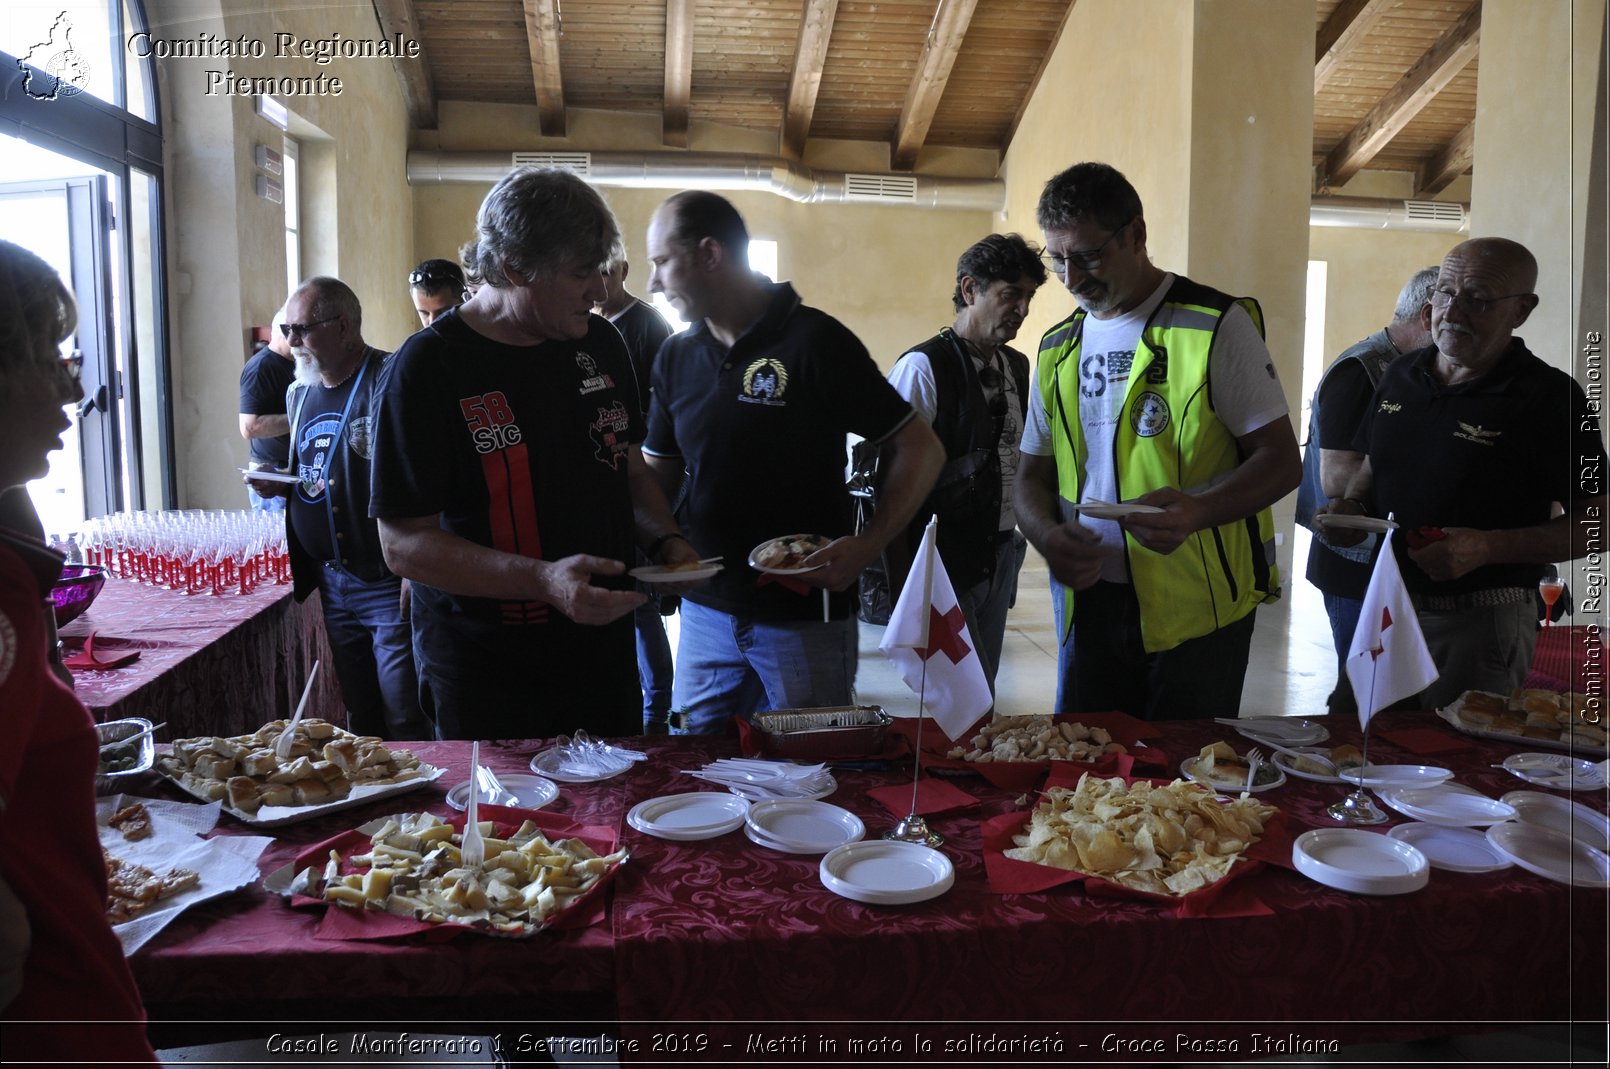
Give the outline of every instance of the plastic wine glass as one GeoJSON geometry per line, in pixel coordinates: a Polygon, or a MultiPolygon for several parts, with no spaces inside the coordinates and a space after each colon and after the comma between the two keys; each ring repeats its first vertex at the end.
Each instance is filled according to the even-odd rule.
{"type": "Polygon", "coordinates": [[[1543,577],[1539,583],[1539,592],[1545,605],[1544,622],[1544,629],[1550,628],[1554,607],[1563,592],[1565,585],[1564,581],[1557,577],[1543,577]]]}

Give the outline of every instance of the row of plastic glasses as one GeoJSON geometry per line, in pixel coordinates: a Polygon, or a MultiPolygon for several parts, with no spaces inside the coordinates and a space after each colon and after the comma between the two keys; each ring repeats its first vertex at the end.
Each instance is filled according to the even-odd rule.
{"type": "Polygon", "coordinates": [[[118,513],[91,519],[76,535],[85,563],[101,565],[116,577],[193,594],[247,593],[265,583],[284,583],[291,580],[283,514],[257,511],[189,510],[181,511],[118,513]]]}

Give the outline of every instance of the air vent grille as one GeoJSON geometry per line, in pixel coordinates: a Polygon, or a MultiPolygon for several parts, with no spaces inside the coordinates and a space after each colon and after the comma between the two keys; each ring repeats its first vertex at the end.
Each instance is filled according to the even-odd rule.
{"type": "Polygon", "coordinates": [[[591,154],[584,152],[514,152],[513,157],[513,165],[517,168],[526,166],[568,170],[583,178],[589,178],[591,174],[591,154]]]}
{"type": "Polygon", "coordinates": [[[914,177],[904,176],[861,174],[850,173],[845,175],[845,195],[847,200],[912,203],[916,200],[917,182],[914,177]]]}
{"type": "Polygon", "coordinates": [[[1408,219],[1420,221],[1452,223],[1462,223],[1464,219],[1464,209],[1461,204],[1452,202],[1441,202],[1418,200],[1408,200],[1404,202],[1405,213],[1408,219]]]}

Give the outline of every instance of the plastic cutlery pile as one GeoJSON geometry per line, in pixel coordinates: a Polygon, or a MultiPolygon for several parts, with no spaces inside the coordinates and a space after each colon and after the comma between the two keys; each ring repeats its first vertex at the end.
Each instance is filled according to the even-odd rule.
{"type": "Polygon", "coordinates": [[[731,792],[751,801],[778,799],[816,799],[831,793],[838,786],[824,764],[798,765],[786,762],[739,758],[715,760],[701,769],[684,770],[685,774],[727,787],[731,792]]]}

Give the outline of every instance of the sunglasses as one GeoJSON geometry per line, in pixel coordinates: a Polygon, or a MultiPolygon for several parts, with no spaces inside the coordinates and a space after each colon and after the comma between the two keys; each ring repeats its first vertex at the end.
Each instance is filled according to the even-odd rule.
{"type": "Polygon", "coordinates": [[[461,289],[465,288],[465,281],[461,274],[454,272],[434,270],[422,270],[416,269],[409,274],[409,286],[434,285],[438,283],[452,283],[461,289]]]}
{"type": "Polygon", "coordinates": [[[1005,388],[1005,377],[1000,369],[993,365],[987,365],[979,369],[978,375],[981,386],[989,393],[987,404],[990,417],[999,424],[1005,420],[1008,404],[1005,388]]]}
{"type": "Polygon", "coordinates": [[[288,340],[298,334],[306,336],[319,326],[333,321],[341,317],[337,315],[318,320],[305,324],[282,323],[279,327],[283,337],[288,340]]]}

